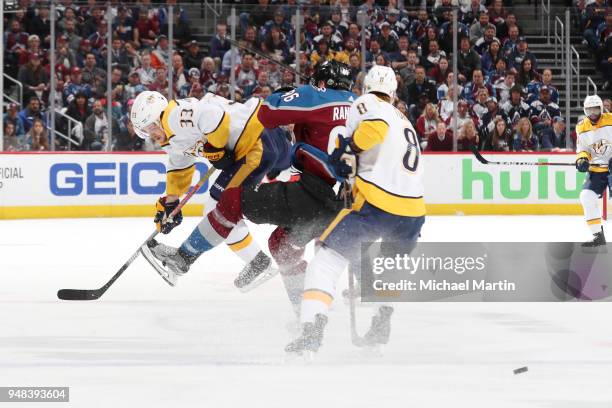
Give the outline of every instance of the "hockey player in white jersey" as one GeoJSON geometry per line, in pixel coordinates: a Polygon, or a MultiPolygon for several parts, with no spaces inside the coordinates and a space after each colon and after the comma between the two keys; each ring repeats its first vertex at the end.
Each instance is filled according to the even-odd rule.
{"type": "Polygon", "coordinates": [[[195,159],[204,158],[221,171],[210,188],[210,197],[205,204],[205,217],[180,248],[173,248],[154,241],[149,242],[149,249],[159,262],[153,265],[168,281],[176,281],[176,276],[186,273],[191,265],[203,252],[224,241],[252,268],[259,269],[248,274],[254,278],[265,271],[271,271],[271,259],[262,252],[251,236],[245,223],[241,221],[225,240],[215,236],[206,235],[209,217],[214,211],[225,188],[259,183],[266,174],[273,170],[282,170],[288,167],[290,144],[279,129],[266,130],[257,118],[261,100],[254,98],[243,103],[233,103],[222,97],[208,94],[200,100],[193,98],[168,101],[159,92],[145,91],[138,95],[132,107],[131,120],[138,135],[144,138],[148,136],[157,141],[168,154],[166,196],[158,198],[155,220],[158,230],[166,234],[182,222],[180,211],[172,220],[167,217],[178,205],[180,196],[188,192],[195,169],[195,159]],[[252,262],[256,258],[260,262],[252,262]]]}
{"type": "MultiPolygon", "coordinates": [[[[322,245],[307,268],[301,307],[302,335],[286,346],[286,352],[297,354],[317,351],[321,344],[327,319],[327,311],[333,300],[339,276],[349,264],[358,271],[361,243],[375,240],[409,242],[415,241],[418,237],[425,218],[423,172],[418,141],[415,130],[406,117],[391,104],[397,87],[394,70],[383,66],[373,66],[364,79],[364,94],[351,105],[347,121],[347,139],[343,139],[330,158],[339,175],[348,172],[354,177],[353,200],[352,208],[341,211],[320,238],[322,245]]],[[[373,345],[387,343],[390,330],[390,320],[393,308],[386,306],[380,308],[372,320],[372,326],[365,336],[366,343],[373,345]]]]}
{"type": "Polygon", "coordinates": [[[597,202],[606,188],[612,189],[612,177],[610,171],[612,164],[612,113],[604,113],[603,103],[600,97],[596,95],[586,96],[583,107],[586,117],[576,125],[577,143],[577,150],[576,169],[581,172],[588,172],[587,177],[580,196],[580,200],[583,207],[586,221],[594,237],[592,241],[584,243],[584,247],[597,247],[606,243],[602,222],[602,214],[597,202]]]}

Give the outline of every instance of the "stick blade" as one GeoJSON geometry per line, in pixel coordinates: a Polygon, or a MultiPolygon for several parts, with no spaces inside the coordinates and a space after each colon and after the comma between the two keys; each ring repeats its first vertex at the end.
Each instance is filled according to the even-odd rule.
{"type": "Polygon", "coordinates": [[[471,144],[470,143],[469,148],[476,158],[477,160],[483,164],[488,164],[489,162],[482,156],[478,150],[477,146],[473,144],[471,144]]]}
{"type": "Polygon", "coordinates": [[[93,300],[97,300],[100,296],[97,290],[73,289],[60,289],[57,293],[57,297],[62,300],[70,300],[74,301],[76,300],[80,301],[93,300]]]}

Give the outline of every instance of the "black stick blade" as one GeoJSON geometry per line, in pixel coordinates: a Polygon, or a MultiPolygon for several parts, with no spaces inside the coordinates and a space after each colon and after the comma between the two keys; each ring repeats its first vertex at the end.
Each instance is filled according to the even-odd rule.
{"type": "Polygon", "coordinates": [[[62,300],[77,300],[81,301],[88,300],[97,300],[101,294],[96,290],[74,289],[60,289],[57,293],[57,297],[62,300]]]}
{"type": "Polygon", "coordinates": [[[477,160],[483,164],[487,164],[489,163],[480,153],[477,148],[474,144],[471,144],[470,143],[469,148],[476,158],[477,160]]]}

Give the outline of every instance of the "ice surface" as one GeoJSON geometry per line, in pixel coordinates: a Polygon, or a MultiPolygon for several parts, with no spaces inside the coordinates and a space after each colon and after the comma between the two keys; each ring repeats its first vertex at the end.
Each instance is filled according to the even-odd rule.
{"type": "MultiPolygon", "coordinates": [[[[605,303],[525,304],[429,303],[398,305],[394,317],[392,338],[383,357],[373,359],[350,345],[347,307],[339,301],[332,310],[324,345],[313,365],[286,364],[283,348],[292,338],[284,326],[293,316],[278,277],[247,295],[235,290],[232,284],[241,263],[224,245],[203,257],[175,288],[168,287],[143,259],[138,259],[100,301],[75,303],[56,300],[57,289],[99,287],[119,268],[152,229],[151,219],[126,219],[29,220],[0,222],[0,385],[71,386],[71,403],[56,405],[76,407],[281,407],[285,408],[312,407],[551,407],[612,408],[612,305],[605,303]],[[512,370],[527,365],[530,371],[515,376],[512,370]]],[[[563,241],[586,240],[589,236],[581,217],[428,217],[423,232],[423,241],[563,241]]],[[[199,220],[189,218],[163,242],[179,243],[199,220]]],[[[357,309],[361,332],[369,322],[369,309],[357,309]]],[[[254,227],[258,242],[265,243],[270,226],[254,227]]]]}

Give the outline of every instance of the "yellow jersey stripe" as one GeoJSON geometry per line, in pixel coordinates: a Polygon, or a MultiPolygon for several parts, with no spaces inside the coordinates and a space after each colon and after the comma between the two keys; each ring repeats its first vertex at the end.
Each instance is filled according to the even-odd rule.
{"type": "Polygon", "coordinates": [[[239,241],[235,243],[229,244],[228,245],[232,251],[236,252],[241,250],[247,247],[252,243],[253,239],[253,238],[249,232],[246,237],[239,241]]]}
{"type": "Polygon", "coordinates": [[[324,241],[329,235],[347,215],[353,211],[358,211],[362,208],[365,203],[365,199],[362,195],[358,194],[354,199],[352,207],[349,209],[342,209],[335,218],[328,226],[319,238],[320,241],[324,241]]]}
{"type": "Polygon", "coordinates": [[[367,150],[378,144],[383,142],[387,134],[389,127],[388,123],[381,119],[373,119],[371,120],[364,120],[360,122],[358,127],[353,134],[353,141],[358,148],[362,150],[367,150]]]}
{"type": "Polygon", "coordinates": [[[206,135],[208,143],[217,148],[223,148],[227,143],[229,139],[230,135],[230,115],[225,111],[216,128],[211,132],[206,135]]]}
{"type": "Polygon", "coordinates": [[[395,215],[415,217],[424,216],[426,213],[425,203],[423,197],[410,197],[397,195],[386,191],[382,188],[357,176],[355,185],[359,193],[363,194],[367,202],[376,207],[382,210],[395,215]]]}
{"type": "Polygon", "coordinates": [[[338,214],[335,219],[331,222],[319,238],[320,241],[324,241],[329,235],[346,216],[351,212],[352,212],[352,209],[342,209],[338,214]]]}
{"type": "Polygon", "coordinates": [[[171,100],[168,105],[164,110],[162,115],[161,124],[164,131],[168,140],[165,142],[162,146],[169,144],[168,139],[171,139],[174,135],[169,125],[169,120],[170,114],[178,105],[175,100],[171,100]]]}
{"type": "Polygon", "coordinates": [[[590,225],[598,225],[602,223],[602,222],[601,218],[595,218],[597,219],[592,219],[587,221],[587,224],[590,225]]]}
{"type": "Polygon", "coordinates": [[[582,151],[577,154],[576,161],[581,158],[585,158],[590,161],[592,160],[592,157],[590,153],[585,151],[582,151]]]}
{"type": "Polygon", "coordinates": [[[257,114],[261,106],[262,102],[260,101],[257,106],[251,114],[235,144],[234,149],[235,158],[238,160],[246,156],[251,148],[259,139],[264,128],[263,124],[257,119],[257,114]]]}
{"type": "Polygon", "coordinates": [[[612,126],[612,113],[603,113],[599,121],[594,126],[588,118],[583,119],[582,121],[577,124],[576,128],[576,132],[579,136],[582,133],[598,129],[609,126],[612,126]]]}
{"type": "Polygon", "coordinates": [[[258,139],[255,144],[247,153],[245,162],[236,173],[233,177],[228,184],[227,188],[230,188],[240,186],[245,180],[254,170],[258,168],[261,162],[263,154],[263,145],[262,140],[258,139]]]}
{"type": "Polygon", "coordinates": [[[304,291],[302,296],[303,300],[311,300],[320,301],[324,303],[328,306],[332,305],[333,300],[332,296],[326,292],[315,289],[310,289],[304,291]]]}
{"type": "Polygon", "coordinates": [[[167,171],[166,178],[166,195],[175,195],[180,196],[187,192],[191,184],[192,179],[195,171],[195,164],[183,169],[171,170],[167,171]]]}

